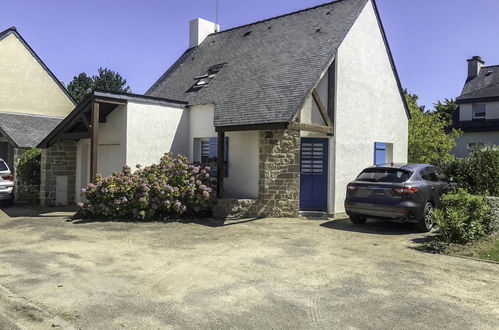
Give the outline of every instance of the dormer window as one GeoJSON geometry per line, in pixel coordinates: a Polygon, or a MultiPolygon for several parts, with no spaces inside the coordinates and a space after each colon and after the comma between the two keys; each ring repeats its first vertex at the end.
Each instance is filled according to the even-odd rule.
{"type": "Polygon", "coordinates": [[[223,64],[218,64],[213,66],[208,69],[206,73],[200,76],[193,78],[196,80],[195,84],[186,92],[190,92],[197,91],[204,87],[208,85],[215,79],[218,74],[226,64],[227,63],[221,63],[223,64]]]}
{"type": "Polygon", "coordinates": [[[473,119],[485,119],[486,117],[486,104],[484,103],[477,103],[473,105],[473,119]]]}

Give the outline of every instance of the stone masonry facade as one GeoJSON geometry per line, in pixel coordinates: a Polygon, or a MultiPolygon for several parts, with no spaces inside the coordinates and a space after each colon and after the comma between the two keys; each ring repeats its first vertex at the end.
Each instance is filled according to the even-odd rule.
{"type": "Polygon", "coordinates": [[[56,206],[56,192],[57,176],[67,176],[67,190],[67,203],[69,204],[73,203],[75,199],[76,161],[76,141],[61,141],[46,149],[42,149],[41,164],[40,206],[56,206]]]}
{"type": "Polygon", "coordinates": [[[218,200],[214,210],[214,216],[227,218],[256,217],[299,217],[300,191],[300,132],[296,130],[285,130],[259,131],[259,195],[258,200],[238,199],[230,199],[218,200]]]}

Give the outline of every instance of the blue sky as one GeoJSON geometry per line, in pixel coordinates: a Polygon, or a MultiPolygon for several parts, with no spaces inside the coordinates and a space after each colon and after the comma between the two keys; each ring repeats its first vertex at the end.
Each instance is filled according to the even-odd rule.
{"type": "MultiPolygon", "coordinates": [[[[43,60],[60,79],[67,83],[78,73],[85,72],[93,75],[100,66],[120,72],[128,81],[134,92],[143,93],[186,49],[188,42],[188,20],[198,17],[215,20],[215,0],[87,0],[83,1],[43,0],[3,0],[0,16],[0,31],[14,25],[43,60]]],[[[439,99],[457,97],[466,77],[466,59],[474,55],[479,55],[490,65],[499,64],[499,44],[496,39],[499,32],[499,0],[378,0],[377,2],[403,86],[420,97],[420,103],[430,107],[439,99]]],[[[326,1],[318,0],[220,0],[220,25],[225,29],[320,4],[326,1]]]]}

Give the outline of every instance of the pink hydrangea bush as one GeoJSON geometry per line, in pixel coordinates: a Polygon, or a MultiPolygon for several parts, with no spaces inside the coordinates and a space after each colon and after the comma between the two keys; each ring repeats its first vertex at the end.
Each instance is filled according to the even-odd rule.
{"type": "Polygon", "coordinates": [[[142,168],[138,166],[138,170],[134,172],[128,166],[108,177],[97,176],[95,183],[90,183],[86,188],[82,189],[86,202],[80,203],[78,215],[84,218],[128,219],[142,220],[149,219],[160,219],[176,217],[184,215],[193,215],[205,212],[211,208],[214,194],[213,181],[210,177],[210,167],[206,166],[189,164],[188,159],[180,155],[175,159],[170,152],[161,157],[160,164],[142,168]]]}

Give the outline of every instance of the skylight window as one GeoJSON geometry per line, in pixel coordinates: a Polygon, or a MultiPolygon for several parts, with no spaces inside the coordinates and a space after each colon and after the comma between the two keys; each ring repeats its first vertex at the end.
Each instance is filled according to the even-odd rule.
{"type": "Polygon", "coordinates": [[[208,85],[215,79],[218,74],[226,64],[227,63],[221,63],[223,64],[218,64],[213,66],[208,69],[206,73],[200,76],[193,78],[197,81],[194,84],[187,92],[190,92],[197,91],[204,87],[208,85]]]}

